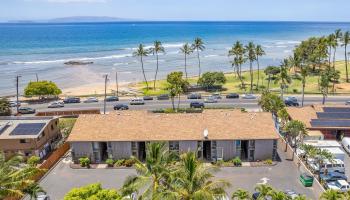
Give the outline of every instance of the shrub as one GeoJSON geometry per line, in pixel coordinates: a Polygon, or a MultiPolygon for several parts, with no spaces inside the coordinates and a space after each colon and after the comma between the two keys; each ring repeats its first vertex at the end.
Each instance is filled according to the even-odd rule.
{"type": "Polygon", "coordinates": [[[40,157],[36,156],[32,156],[27,160],[27,164],[31,166],[36,166],[40,161],[40,157]]]}
{"type": "Polygon", "coordinates": [[[242,162],[240,158],[239,157],[235,157],[232,161],[235,166],[241,166],[242,164],[242,162]]]}
{"type": "Polygon", "coordinates": [[[298,93],[298,89],[293,89],[293,93],[298,93]]]}
{"type": "Polygon", "coordinates": [[[90,165],[90,159],[86,157],[81,157],[83,158],[79,158],[79,162],[82,168],[83,167],[88,167],[89,169],[90,165]]]}
{"type": "Polygon", "coordinates": [[[131,167],[135,164],[135,160],[131,158],[129,159],[128,159],[124,161],[124,165],[127,167],[131,167]]]}
{"type": "Polygon", "coordinates": [[[270,159],[266,160],[263,162],[268,165],[272,165],[273,163],[274,162],[270,159]]]}
{"type": "Polygon", "coordinates": [[[119,159],[121,160],[117,160],[114,165],[115,167],[119,167],[124,165],[125,159],[119,159]]]}
{"type": "Polygon", "coordinates": [[[223,160],[219,160],[217,161],[216,161],[215,165],[219,166],[223,166],[225,162],[223,160]]]}
{"type": "Polygon", "coordinates": [[[110,158],[106,160],[106,164],[110,167],[112,167],[114,163],[114,160],[110,158]]]}

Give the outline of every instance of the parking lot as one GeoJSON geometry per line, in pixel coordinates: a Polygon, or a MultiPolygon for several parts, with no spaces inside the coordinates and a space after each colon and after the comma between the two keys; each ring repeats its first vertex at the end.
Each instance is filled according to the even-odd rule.
{"type": "MultiPolygon", "coordinates": [[[[285,160],[282,153],[281,156],[281,162],[274,166],[264,167],[243,167],[235,168],[229,167],[223,168],[214,176],[217,178],[224,179],[231,183],[231,187],[226,191],[230,194],[239,188],[245,189],[253,193],[256,184],[266,183],[280,190],[284,190],[291,189],[299,193],[303,194],[312,199],[316,199],[320,194],[315,194],[314,190],[310,188],[306,188],[301,185],[298,179],[299,173],[297,167],[290,161],[285,160]]],[[[40,183],[51,199],[56,200],[63,199],[64,195],[72,188],[86,185],[92,183],[100,182],[105,188],[120,188],[127,176],[136,173],[134,169],[71,169],[69,165],[70,159],[69,157],[63,159],[42,179],[40,183]]]]}

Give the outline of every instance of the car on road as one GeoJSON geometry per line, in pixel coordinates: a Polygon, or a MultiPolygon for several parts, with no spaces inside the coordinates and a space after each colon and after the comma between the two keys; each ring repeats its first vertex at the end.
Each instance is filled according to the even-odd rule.
{"type": "Polygon", "coordinates": [[[151,96],[144,96],[143,99],[144,101],[148,101],[153,100],[153,97],[151,96]]]}
{"type": "Polygon", "coordinates": [[[18,110],[19,113],[22,114],[35,114],[36,112],[36,110],[32,108],[26,107],[20,107],[18,110]]]}
{"type": "Polygon", "coordinates": [[[191,102],[190,104],[190,108],[199,108],[203,109],[204,107],[204,103],[195,101],[196,102],[191,102]]]}
{"type": "Polygon", "coordinates": [[[210,96],[213,97],[217,99],[222,99],[221,94],[219,93],[215,93],[210,96]]]}
{"type": "Polygon", "coordinates": [[[345,174],[337,172],[329,172],[329,174],[328,172],[326,176],[326,174],[322,174],[320,175],[320,179],[326,182],[333,182],[339,180],[346,180],[347,182],[347,176],[345,174]]]}
{"type": "Polygon", "coordinates": [[[66,98],[62,101],[66,104],[73,103],[80,103],[80,98],[78,97],[69,97],[67,98],[66,98]]]}
{"type": "Polygon", "coordinates": [[[21,103],[16,101],[9,101],[10,107],[14,107],[21,106],[21,103]]]}
{"type": "Polygon", "coordinates": [[[299,106],[298,99],[296,97],[290,96],[288,98],[287,96],[284,100],[285,105],[288,106],[299,106]]]}
{"type": "Polygon", "coordinates": [[[350,186],[348,182],[344,180],[338,180],[336,181],[327,183],[326,186],[327,189],[331,189],[333,190],[345,192],[350,190],[350,186]]]}
{"type": "Polygon", "coordinates": [[[114,110],[128,110],[129,109],[128,105],[124,104],[117,104],[115,105],[114,106],[114,110]]]}
{"type": "Polygon", "coordinates": [[[296,198],[297,197],[301,195],[297,193],[293,190],[285,190],[285,192],[284,193],[292,199],[296,198]]]}
{"type": "Polygon", "coordinates": [[[241,97],[244,99],[256,99],[257,97],[253,94],[245,94],[241,97]]]}
{"type": "Polygon", "coordinates": [[[145,103],[143,99],[139,98],[134,98],[130,101],[130,105],[144,105],[145,103]]]}
{"type": "Polygon", "coordinates": [[[188,99],[201,99],[201,97],[202,99],[201,94],[197,93],[192,93],[188,95],[187,98],[188,99]]]}
{"type": "Polygon", "coordinates": [[[207,103],[217,103],[218,102],[217,98],[216,98],[212,96],[209,97],[204,99],[204,102],[207,103]]]}
{"type": "Polygon", "coordinates": [[[110,96],[106,98],[107,103],[108,102],[112,102],[119,101],[119,97],[117,96],[110,96]]]}
{"type": "Polygon", "coordinates": [[[158,96],[157,95],[157,100],[169,100],[170,98],[168,94],[162,94],[158,96]]]}
{"type": "Polygon", "coordinates": [[[62,102],[57,101],[49,103],[48,108],[59,108],[64,107],[64,103],[62,102]]]}
{"type": "Polygon", "coordinates": [[[230,93],[226,95],[226,99],[235,99],[239,98],[239,94],[235,93],[230,93]]]}
{"type": "Polygon", "coordinates": [[[348,101],[346,101],[345,105],[350,105],[350,100],[348,101]]]}
{"type": "Polygon", "coordinates": [[[87,98],[84,102],[85,103],[94,103],[100,101],[95,97],[91,97],[87,98]]]}

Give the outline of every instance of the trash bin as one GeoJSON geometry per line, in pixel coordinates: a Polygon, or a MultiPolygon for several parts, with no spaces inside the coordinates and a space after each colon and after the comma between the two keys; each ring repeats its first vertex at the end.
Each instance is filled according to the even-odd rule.
{"type": "Polygon", "coordinates": [[[302,173],[299,178],[302,184],[306,187],[312,187],[314,178],[313,176],[306,173],[302,173]]]}

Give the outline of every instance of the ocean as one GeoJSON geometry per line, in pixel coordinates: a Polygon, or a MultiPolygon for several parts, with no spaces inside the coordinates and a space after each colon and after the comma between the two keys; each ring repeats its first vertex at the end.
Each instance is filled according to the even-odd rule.
{"type": "MultiPolygon", "coordinates": [[[[15,75],[21,75],[20,81],[21,93],[24,86],[30,81],[36,80],[36,73],[41,80],[50,80],[56,82],[60,88],[68,88],[97,83],[103,83],[103,74],[114,74],[118,72],[120,82],[127,83],[142,81],[141,67],[138,58],[132,57],[132,53],[140,43],[150,48],[155,40],[161,41],[167,53],[159,56],[159,78],[163,78],[171,71],[184,70],[184,58],[179,49],[185,42],[192,43],[195,37],[201,37],[205,43],[206,49],[200,53],[202,66],[202,71],[220,71],[227,72],[232,71],[230,60],[227,55],[228,51],[235,41],[239,40],[244,43],[251,41],[257,44],[261,44],[267,54],[260,59],[262,68],[269,65],[278,65],[282,59],[290,55],[294,47],[302,40],[312,36],[320,36],[332,33],[335,29],[350,30],[350,23],[304,22],[118,22],[114,23],[80,23],[58,24],[0,24],[0,96],[15,94],[15,75]],[[68,66],[63,62],[72,61],[90,61],[94,64],[82,66],[68,66]]],[[[156,66],[155,56],[150,55],[144,59],[146,75],[149,80],[153,79],[156,66]]],[[[188,69],[189,75],[197,75],[198,71],[196,53],[188,57],[188,69]]],[[[343,48],[339,47],[337,51],[339,61],[344,59],[343,48]]],[[[249,67],[247,63],[244,67],[249,67]]]]}

